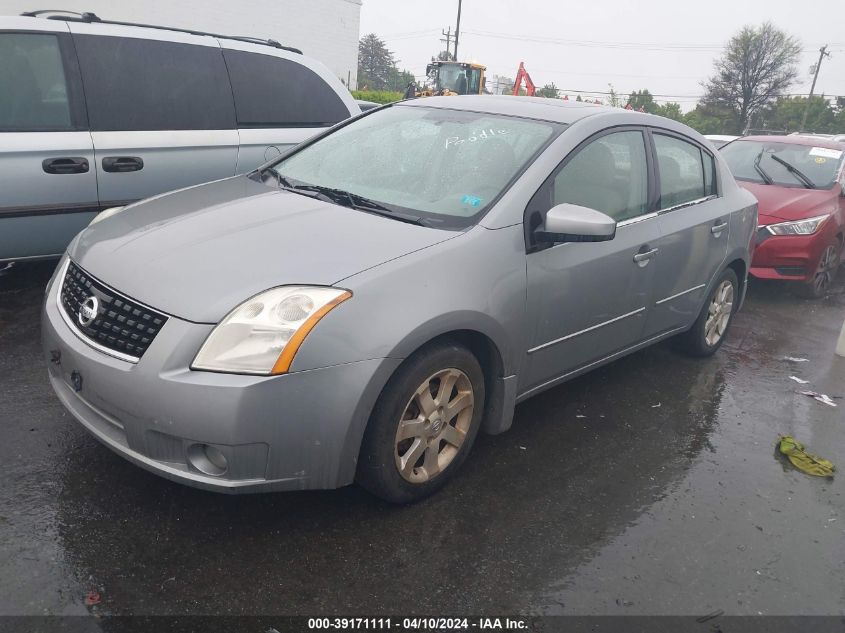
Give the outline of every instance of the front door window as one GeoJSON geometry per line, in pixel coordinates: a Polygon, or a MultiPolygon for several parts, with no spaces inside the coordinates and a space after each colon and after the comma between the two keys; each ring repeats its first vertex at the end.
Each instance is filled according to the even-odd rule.
{"type": "Polygon", "coordinates": [[[552,189],[552,205],[571,203],[601,211],[619,222],[634,218],[645,213],[648,206],[647,166],[644,140],[641,131],[622,131],[605,135],[590,143],[576,154],[555,177],[552,189]]]}

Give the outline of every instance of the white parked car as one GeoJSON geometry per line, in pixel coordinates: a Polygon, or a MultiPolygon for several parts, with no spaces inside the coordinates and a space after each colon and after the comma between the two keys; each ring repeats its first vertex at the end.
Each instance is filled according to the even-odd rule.
{"type": "Polygon", "coordinates": [[[722,147],[728,143],[735,140],[740,137],[733,135],[704,135],[705,138],[711,142],[716,149],[718,149],[722,147]]]}

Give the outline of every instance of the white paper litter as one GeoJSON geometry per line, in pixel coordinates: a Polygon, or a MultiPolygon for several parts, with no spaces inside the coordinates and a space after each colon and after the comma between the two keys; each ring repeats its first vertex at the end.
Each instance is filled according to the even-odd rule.
{"type": "Polygon", "coordinates": [[[789,376],[790,379],[800,384],[809,384],[809,381],[801,379],[801,378],[794,376],[789,376]]]}
{"type": "Polygon", "coordinates": [[[784,360],[792,362],[807,362],[810,360],[806,358],[802,358],[786,356],[782,358],[784,360]]]}
{"type": "Polygon", "coordinates": [[[799,393],[806,396],[811,397],[820,402],[829,406],[833,407],[837,407],[837,404],[833,402],[831,398],[827,395],[823,394],[813,391],[800,391],[799,393]]]}

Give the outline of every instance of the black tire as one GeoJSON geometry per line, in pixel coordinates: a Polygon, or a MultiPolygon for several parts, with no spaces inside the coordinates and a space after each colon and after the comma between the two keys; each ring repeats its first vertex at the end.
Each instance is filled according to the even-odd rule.
{"type": "Polygon", "coordinates": [[[841,257],[841,242],[836,238],[832,243],[828,244],[823,251],[812,281],[807,283],[789,283],[790,289],[795,295],[803,298],[817,300],[827,295],[839,270],[841,257]]]}
{"type": "MultiPolygon", "coordinates": [[[[479,430],[485,401],[484,375],[477,359],[469,350],[453,342],[444,342],[425,347],[409,357],[389,380],[373,409],[363,440],[358,462],[356,479],[359,484],[373,494],[389,502],[402,504],[418,501],[432,494],[448,482],[458,470],[470,451],[479,430]],[[429,381],[431,377],[444,372],[450,375],[463,374],[455,385],[463,385],[464,391],[459,391],[457,386],[450,388],[447,402],[454,392],[454,403],[464,394],[463,402],[472,401],[472,410],[460,413],[440,426],[438,422],[440,412],[425,417],[415,394],[426,385],[430,387],[444,384],[440,378],[429,381]],[[418,440],[438,445],[437,451],[450,451],[448,464],[429,478],[425,466],[417,468],[407,459],[409,467],[403,475],[397,462],[401,460],[399,447],[408,446],[406,455],[411,455],[418,440]],[[465,431],[461,445],[456,448],[437,434],[429,438],[414,437],[399,441],[397,434],[402,419],[413,423],[414,406],[424,418],[428,433],[435,433],[434,425],[443,430],[447,426],[457,426],[459,420],[465,431]],[[427,477],[425,481],[411,482],[407,476],[427,477]],[[472,392],[469,398],[469,384],[472,392]]],[[[429,450],[425,447],[419,460],[425,460],[429,450]]],[[[434,394],[433,402],[438,403],[439,392],[434,394]]]]}
{"type": "Polygon", "coordinates": [[[736,274],[729,268],[724,271],[713,285],[698,317],[691,329],[679,336],[678,341],[680,348],[689,355],[700,357],[706,357],[715,353],[722,345],[726,337],[735,312],[739,303],[739,286],[736,274]],[[711,309],[717,294],[722,290],[724,282],[729,282],[732,287],[732,294],[733,298],[727,320],[717,340],[708,342],[708,333],[706,329],[708,324],[708,319],[711,315],[711,309]]]}

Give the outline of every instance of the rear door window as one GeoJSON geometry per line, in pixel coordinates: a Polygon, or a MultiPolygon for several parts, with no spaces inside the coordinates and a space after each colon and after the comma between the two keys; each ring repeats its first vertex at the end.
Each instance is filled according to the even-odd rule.
{"type": "Polygon", "coordinates": [[[0,131],[61,131],[73,129],[71,111],[66,79],[58,37],[54,34],[18,33],[0,33],[0,131]]]}
{"type": "Polygon", "coordinates": [[[278,127],[323,127],[332,125],[349,117],[349,110],[331,86],[316,73],[302,64],[287,59],[264,54],[224,49],[224,54],[233,89],[239,127],[267,128],[278,127]]]}
{"type": "Polygon", "coordinates": [[[704,190],[706,196],[717,195],[717,188],[715,176],[715,158],[705,151],[701,150],[702,154],[704,170],[704,190]]]}
{"type": "MultiPolygon", "coordinates": [[[[665,209],[708,196],[707,188],[708,184],[702,158],[702,151],[698,146],[674,137],[661,134],[653,134],[660,179],[660,208],[665,209]]],[[[709,188],[713,188],[712,158],[710,158],[709,188]]]]}
{"type": "Polygon", "coordinates": [[[209,130],[234,129],[235,124],[233,100],[224,61],[219,47],[132,38],[75,34],[74,39],[79,56],[91,127],[95,131],[209,130]]]}

